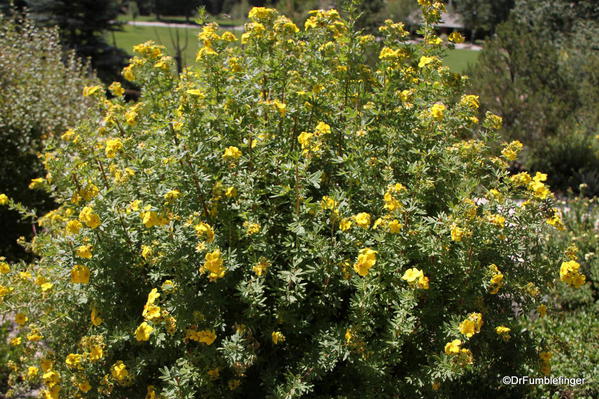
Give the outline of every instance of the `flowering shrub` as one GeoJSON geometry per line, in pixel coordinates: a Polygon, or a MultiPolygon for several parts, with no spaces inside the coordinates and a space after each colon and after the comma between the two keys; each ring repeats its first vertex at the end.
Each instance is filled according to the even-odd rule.
{"type": "MultiPolygon", "coordinates": [[[[100,86],[85,89],[86,96],[96,99],[102,118],[85,122],[50,141],[44,160],[49,174],[35,185],[52,191],[61,208],[38,219],[44,231],[28,245],[41,257],[35,264],[9,264],[1,281],[2,310],[26,316],[13,341],[23,354],[11,364],[14,390],[40,382],[46,397],[136,398],[341,397],[453,396],[470,392],[525,391],[527,386],[502,387],[499,376],[516,374],[525,367],[550,372],[545,348],[530,332],[518,329],[520,315],[536,309],[549,282],[557,279],[566,255],[546,244],[548,231],[563,227],[543,174],[508,176],[507,165],[521,147],[515,142],[503,149],[495,143],[501,118],[478,113],[478,97],[461,93],[464,80],[439,62],[443,48],[427,26],[425,46],[406,45],[404,26],[387,21],[380,29],[383,41],[358,33],[333,10],[312,12],[303,31],[272,9],[254,8],[240,43],[213,25],[204,26],[196,65],[177,78],[172,60],[165,56],[162,48],[150,42],[136,46],[137,56],[123,74],[143,88],[139,103],[125,103],[118,84],[110,86],[111,100],[100,86]],[[368,65],[366,54],[375,50],[380,56],[375,65],[368,65]]],[[[428,23],[439,19],[440,4],[421,1],[428,23]]]]}

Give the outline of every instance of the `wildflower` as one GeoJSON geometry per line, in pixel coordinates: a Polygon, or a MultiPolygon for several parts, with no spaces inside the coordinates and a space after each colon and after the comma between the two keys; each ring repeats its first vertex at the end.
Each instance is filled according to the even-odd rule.
{"type": "Polygon", "coordinates": [[[37,367],[33,366],[29,366],[27,370],[27,378],[30,379],[38,375],[39,371],[39,370],[37,367]]]}
{"type": "Polygon", "coordinates": [[[434,57],[422,56],[419,61],[418,67],[421,68],[422,68],[438,60],[436,59],[438,58],[434,57]]]}
{"type": "Polygon", "coordinates": [[[336,201],[331,197],[327,196],[323,196],[321,200],[320,205],[323,210],[334,210],[337,206],[338,205],[336,201]]]}
{"type": "Polygon", "coordinates": [[[554,227],[558,230],[562,231],[566,230],[566,228],[563,222],[561,214],[559,210],[560,209],[554,208],[553,210],[553,214],[550,218],[546,219],[546,223],[554,227]]]}
{"type": "Polygon", "coordinates": [[[119,359],[111,368],[111,374],[114,379],[121,383],[123,382],[129,377],[129,373],[127,369],[125,364],[120,360],[119,359]]]}
{"type": "Polygon", "coordinates": [[[88,267],[81,265],[76,265],[72,268],[71,273],[71,282],[74,283],[88,284],[89,282],[90,275],[90,271],[88,267]]]}
{"type": "Polygon", "coordinates": [[[366,276],[371,268],[375,265],[376,261],[376,257],[377,251],[375,251],[370,248],[364,248],[359,251],[357,260],[354,266],[354,270],[361,276],[366,276]]]}
{"type": "Polygon", "coordinates": [[[470,313],[467,319],[461,322],[459,326],[459,331],[464,335],[469,338],[473,336],[474,334],[479,333],[483,323],[482,314],[478,313],[470,313]]]}
{"type": "Polygon", "coordinates": [[[517,141],[513,141],[507,145],[505,147],[501,152],[504,157],[508,160],[513,161],[517,158],[518,154],[521,150],[523,148],[523,144],[519,141],[515,140],[517,141]]]}
{"type": "Polygon", "coordinates": [[[233,161],[239,159],[242,155],[242,153],[237,147],[233,146],[228,146],[225,150],[223,154],[223,159],[233,161]]]}
{"type": "Polygon", "coordinates": [[[84,380],[82,381],[77,383],[77,388],[81,391],[85,393],[89,392],[92,388],[92,387],[88,380],[84,380]]]}
{"type": "Polygon", "coordinates": [[[479,96],[477,95],[463,95],[460,100],[460,105],[474,109],[478,109],[479,107],[479,96]]]}
{"type": "Polygon", "coordinates": [[[121,151],[123,149],[123,145],[122,141],[118,138],[114,138],[116,139],[110,139],[106,141],[105,148],[105,154],[107,158],[113,158],[116,156],[117,152],[121,151]]]}
{"type": "Polygon", "coordinates": [[[547,306],[543,304],[542,304],[537,307],[537,312],[539,313],[539,317],[543,318],[544,317],[546,316],[547,312],[547,306]]]}
{"type": "Polygon", "coordinates": [[[241,382],[239,379],[232,379],[228,381],[228,387],[231,391],[235,390],[240,386],[241,382]]]}
{"type": "Polygon", "coordinates": [[[215,368],[207,371],[207,373],[209,376],[211,380],[215,380],[219,378],[220,374],[220,370],[219,368],[215,368]]]}
{"type": "Polygon", "coordinates": [[[586,275],[579,273],[580,264],[574,260],[570,260],[561,264],[560,271],[560,280],[575,288],[578,288],[584,284],[586,280],[586,275]]]}
{"type": "Polygon", "coordinates": [[[455,43],[463,43],[465,40],[464,36],[462,36],[460,32],[456,31],[454,31],[449,35],[448,40],[455,43]]]}
{"type": "Polygon", "coordinates": [[[462,341],[458,339],[455,339],[445,345],[444,352],[449,355],[454,355],[459,353],[461,348],[462,341]]]}
{"type": "Polygon", "coordinates": [[[97,228],[101,223],[101,221],[98,215],[94,213],[93,209],[90,207],[84,207],[81,211],[79,215],[79,220],[85,224],[87,226],[93,229],[97,228]]]}
{"type": "Polygon", "coordinates": [[[142,218],[142,222],[146,228],[151,228],[155,226],[162,226],[168,224],[168,219],[162,216],[160,216],[157,212],[148,210],[141,213],[140,215],[142,218]]]}
{"type": "Polygon", "coordinates": [[[141,251],[141,255],[145,260],[149,260],[152,257],[153,253],[153,249],[151,246],[143,245],[142,244],[141,251]]]}
{"type": "Polygon", "coordinates": [[[1,261],[0,262],[0,274],[6,274],[10,272],[10,267],[8,263],[1,261]]]}
{"type": "Polygon", "coordinates": [[[75,251],[76,256],[87,259],[91,259],[92,257],[92,246],[90,245],[83,245],[76,248],[75,251]]]}
{"type": "Polygon", "coordinates": [[[88,86],[84,87],[83,92],[83,96],[87,97],[92,96],[97,93],[101,92],[102,88],[101,86],[97,85],[95,86],[88,86]]]}
{"type": "Polygon", "coordinates": [[[265,258],[260,258],[260,261],[254,265],[252,269],[255,274],[260,277],[263,276],[271,265],[271,263],[265,258]]]}
{"type": "Polygon", "coordinates": [[[285,341],[285,336],[279,331],[273,331],[271,335],[272,335],[272,342],[276,345],[285,341]]]}
{"type": "Polygon", "coordinates": [[[90,319],[91,319],[91,323],[95,326],[99,326],[103,321],[103,319],[102,318],[98,316],[97,311],[95,307],[92,307],[90,319]]]}
{"type": "Polygon", "coordinates": [[[490,280],[490,294],[496,294],[503,285],[503,282],[504,276],[499,270],[495,264],[493,264],[489,266],[489,270],[491,271],[492,275],[491,279],[490,280]]]}
{"type": "Polygon", "coordinates": [[[17,313],[15,316],[15,323],[19,325],[19,326],[23,326],[28,320],[28,318],[25,314],[21,313],[17,313]]]}
{"type": "Polygon", "coordinates": [[[253,7],[248,14],[248,18],[253,21],[258,22],[264,21],[268,21],[274,18],[278,13],[276,9],[269,8],[263,7],[253,7]]]}
{"type": "Polygon", "coordinates": [[[209,225],[207,223],[201,222],[200,223],[194,226],[195,231],[198,236],[199,237],[206,240],[206,242],[211,243],[214,239],[215,234],[213,228],[209,225]]]}
{"type": "Polygon", "coordinates": [[[260,224],[247,221],[243,222],[243,226],[246,230],[246,234],[250,236],[256,234],[260,232],[261,228],[260,224]]]}
{"type": "Polygon", "coordinates": [[[117,97],[120,97],[124,95],[125,91],[120,82],[113,82],[108,88],[113,95],[117,97]]]}
{"type": "Polygon", "coordinates": [[[510,328],[503,326],[499,326],[495,328],[497,334],[501,336],[501,337],[504,341],[508,341],[511,338],[509,334],[511,330],[510,328]]]}
{"type": "Polygon", "coordinates": [[[8,196],[5,194],[0,194],[0,206],[3,206],[8,204],[9,200],[8,196]]]}
{"type": "Polygon", "coordinates": [[[451,227],[451,237],[452,241],[458,242],[462,241],[463,237],[467,235],[467,231],[466,230],[461,228],[454,224],[451,227]]]}
{"type": "Polygon", "coordinates": [[[358,226],[362,228],[367,229],[370,227],[371,221],[371,215],[365,212],[362,212],[354,216],[354,220],[358,226]]]}
{"type": "Polygon", "coordinates": [[[75,368],[79,366],[81,362],[81,356],[80,354],[76,354],[70,353],[72,354],[67,355],[65,362],[68,368],[75,368]]]}
{"type": "Polygon", "coordinates": [[[341,231],[346,231],[350,229],[352,224],[352,223],[351,219],[347,218],[342,218],[339,223],[339,227],[341,231]]]}
{"type": "Polygon", "coordinates": [[[225,272],[226,270],[223,266],[223,260],[221,254],[220,249],[217,249],[211,252],[210,252],[205,255],[205,261],[202,267],[200,267],[200,273],[210,272],[209,275],[209,279],[212,281],[224,277],[225,272]]]}
{"type": "Polygon", "coordinates": [[[103,349],[101,345],[94,345],[90,347],[89,357],[90,361],[94,362],[97,361],[101,360],[104,356],[104,354],[103,349]]]}
{"type": "Polygon", "coordinates": [[[416,268],[412,268],[405,271],[404,275],[402,277],[403,280],[407,281],[410,285],[420,289],[429,289],[429,281],[428,277],[424,276],[423,272],[416,268]]]}
{"type": "Polygon", "coordinates": [[[137,341],[148,341],[150,336],[154,330],[155,329],[144,321],[137,328],[135,332],[135,336],[137,341]]]}
{"type": "Polygon", "coordinates": [[[499,227],[502,228],[505,226],[505,219],[502,215],[496,214],[492,214],[494,215],[488,215],[487,219],[489,222],[490,223],[499,227]]]}
{"type": "Polygon", "coordinates": [[[43,185],[44,179],[42,178],[35,178],[33,179],[32,179],[28,187],[30,189],[35,189],[39,188],[43,185]]]}
{"type": "Polygon", "coordinates": [[[186,338],[198,342],[203,343],[207,345],[211,345],[216,339],[216,335],[214,331],[209,330],[205,330],[197,331],[189,328],[186,332],[186,338]]]}
{"type": "Polygon", "coordinates": [[[442,120],[446,109],[446,106],[443,104],[436,103],[438,104],[434,104],[430,109],[429,112],[432,118],[438,121],[442,120]]]}

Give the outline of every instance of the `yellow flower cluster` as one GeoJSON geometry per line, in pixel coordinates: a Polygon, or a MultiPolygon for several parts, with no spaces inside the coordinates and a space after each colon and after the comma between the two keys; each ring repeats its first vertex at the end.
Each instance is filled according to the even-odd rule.
{"type": "Polygon", "coordinates": [[[321,121],[317,125],[314,132],[303,132],[299,135],[297,139],[301,146],[303,151],[304,155],[308,156],[312,153],[320,151],[323,141],[324,136],[331,133],[331,127],[327,124],[321,121]]]}
{"type": "Polygon", "coordinates": [[[93,208],[89,207],[84,207],[81,211],[79,215],[79,220],[87,226],[94,229],[100,226],[101,222],[100,217],[94,212],[93,208]]]}
{"type": "Polygon", "coordinates": [[[220,249],[217,249],[211,252],[210,252],[205,255],[205,260],[204,264],[200,267],[199,272],[202,274],[209,272],[209,277],[210,281],[214,281],[220,278],[224,277],[226,269],[223,265],[224,262],[221,253],[220,249]]]}
{"type": "Polygon", "coordinates": [[[285,341],[285,336],[279,331],[273,331],[271,335],[272,337],[272,342],[276,345],[285,341]]]}
{"type": "Polygon", "coordinates": [[[499,290],[504,284],[504,275],[499,271],[498,267],[494,264],[489,266],[489,270],[491,273],[491,277],[489,283],[489,290],[490,294],[497,294],[499,290]]]}
{"type": "Polygon", "coordinates": [[[505,326],[497,326],[495,330],[498,335],[505,341],[509,341],[511,337],[509,333],[511,332],[511,329],[505,326]]]}
{"type": "Polygon", "coordinates": [[[550,375],[551,371],[551,359],[553,355],[550,351],[544,351],[539,353],[539,357],[541,362],[540,370],[542,374],[546,375],[550,375]]]}
{"type": "Polygon", "coordinates": [[[408,282],[412,286],[416,288],[425,290],[429,289],[429,278],[424,275],[423,271],[416,268],[407,269],[402,277],[402,279],[408,282]]]}
{"type": "Polygon", "coordinates": [[[475,334],[479,333],[481,328],[483,324],[482,313],[470,313],[466,319],[460,323],[459,328],[460,333],[464,335],[469,338],[475,334]]]}
{"type": "Polygon", "coordinates": [[[406,191],[406,188],[400,183],[396,183],[396,184],[388,186],[387,190],[384,195],[384,208],[389,211],[392,212],[401,208],[402,206],[401,202],[396,198],[396,196],[406,191]]]}
{"type": "Polygon", "coordinates": [[[521,172],[510,177],[510,181],[516,186],[527,186],[532,193],[534,197],[541,199],[545,199],[551,196],[551,192],[547,186],[543,182],[547,180],[547,175],[537,171],[533,179],[527,172],[521,172]]]}
{"type": "Polygon", "coordinates": [[[461,347],[463,341],[456,339],[445,345],[444,349],[444,353],[455,358],[458,364],[465,366],[473,363],[473,357],[471,351],[468,349],[461,347]]]}
{"type": "Polygon", "coordinates": [[[571,286],[575,288],[578,288],[585,284],[586,276],[580,272],[580,264],[574,260],[570,260],[561,264],[560,271],[560,280],[571,286]]]}
{"type": "Polygon", "coordinates": [[[309,12],[310,16],[306,21],[304,26],[306,31],[313,29],[325,29],[332,34],[333,38],[340,38],[347,30],[347,25],[341,18],[337,10],[332,9],[328,10],[313,10],[309,12]]]}
{"type": "Polygon", "coordinates": [[[505,146],[501,152],[501,153],[506,159],[510,161],[514,161],[517,157],[519,153],[522,149],[523,148],[523,144],[519,141],[516,140],[511,142],[505,146]]]}
{"type": "Polygon", "coordinates": [[[366,276],[371,268],[376,264],[376,257],[377,251],[375,251],[370,248],[364,248],[359,251],[357,260],[354,266],[354,270],[361,276],[366,276]]]}
{"type": "Polygon", "coordinates": [[[216,333],[212,330],[200,330],[200,331],[193,329],[187,329],[185,338],[194,341],[206,344],[207,345],[211,345],[216,339],[216,333]]]}

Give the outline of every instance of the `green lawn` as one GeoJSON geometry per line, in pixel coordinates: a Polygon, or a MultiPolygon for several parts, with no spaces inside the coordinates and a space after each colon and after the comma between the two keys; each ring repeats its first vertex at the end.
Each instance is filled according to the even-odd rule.
{"type": "Polygon", "coordinates": [[[121,48],[133,55],[132,47],[137,44],[152,40],[167,47],[169,54],[173,57],[176,40],[178,34],[180,46],[185,49],[183,53],[183,60],[184,64],[188,65],[192,63],[199,48],[199,42],[196,36],[201,29],[189,28],[171,28],[161,27],[141,26],[125,25],[122,31],[114,33],[114,37],[117,47],[121,48]]]}
{"type": "MultiPolygon", "coordinates": [[[[183,64],[188,65],[192,63],[199,48],[199,42],[197,38],[198,28],[174,28],[143,26],[123,25],[123,31],[113,33],[116,45],[133,55],[132,47],[137,44],[152,40],[167,47],[171,56],[174,55],[173,49],[178,35],[181,46],[185,48],[183,55],[184,59],[183,64]]],[[[445,62],[453,71],[463,73],[468,65],[476,63],[479,53],[478,51],[467,50],[463,49],[454,49],[452,50],[447,50],[447,55],[444,59],[445,62]]],[[[112,42],[112,37],[110,37],[108,42],[112,42]]],[[[235,32],[237,36],[240,32],[235,32]]]]}
{"type": "Polygon", "coordinates": [[[465,72],[466,69],[469,64],[476,64],[480,51],[476,51],[464,49],[451,49],[447,51],[447,55],[444,59],[444,61],[453,71],[461,73],[465,72]]]}

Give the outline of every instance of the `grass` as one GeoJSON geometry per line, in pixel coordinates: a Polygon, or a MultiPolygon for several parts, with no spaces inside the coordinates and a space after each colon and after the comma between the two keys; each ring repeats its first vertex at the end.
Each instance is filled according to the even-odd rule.
{"type": "Polygon", "coordinates": [[[167,47],[169,55],[174,56],[174,44],[178,34],[181,46],[186,48],[183,52],[183,62],[186,66],[192,63],[199,48],[199,42],[196,36],[201,29],[191,28],[173,28],[159,27],[141,26],[125,25],[122,31],[114,33],[114,38],[117,47],[121,48],[133,56],[132,47],[137,44],[152,40],[167,47]]]}
{"type": "MultiPolygon", "coordinates": [[[[199,48],[199,42],[197,38],[197,33],[201,30],[198,28],[174,28],[143,26],[123,25],[123,31],[114,33],[114,39],[117,47],[121,48],[133,55],[132,47],[137,44],[152,40],[167,47],[170,56],[174,55],[174,45],[177,35],[182,46],[187,45],[183,53],[183,62],[186,66],[192,63],[199,48]]],[[[470,64],[475,64],[478,58],[479,52],[465,49],[449,49],[443,61],[455,72],[463,73],[470,64]]],[[[109,42],[112,42],[112,38],[109,38],[109,42]]]]}
{"type": "Polygon", "coordinates": [[[463,49],[451,49],[447,50],[447,54],[444,60],[445,64],[450,67],[451,70],[455,72],[464,73],[467,68],[470,65],[476,64],[478,57],[480,52],[471,50],[463,49]]]}

